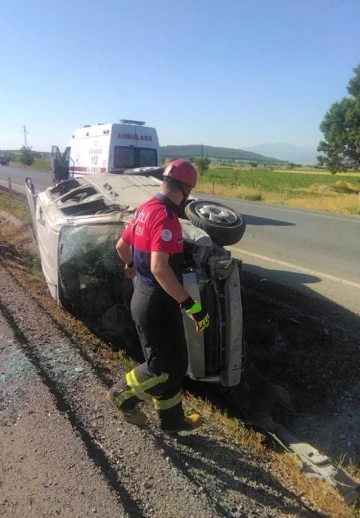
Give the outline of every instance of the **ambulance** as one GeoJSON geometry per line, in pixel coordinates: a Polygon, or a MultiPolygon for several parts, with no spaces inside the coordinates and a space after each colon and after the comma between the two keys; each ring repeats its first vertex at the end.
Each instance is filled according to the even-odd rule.
{"type": "Polygon", "coordinates": [[[98,173],[108,173],[121,174],[128,169],[147,167],[156,167],[161,165],[160,149],[156,128],[146,126],[145,122],[123,119],[117,123],[86,125],[75,131],[63,154],[61,154],[57,146],[52,146],[51,155],[51,167],[54,179],[54,183],[79,176],[98,173]]]}

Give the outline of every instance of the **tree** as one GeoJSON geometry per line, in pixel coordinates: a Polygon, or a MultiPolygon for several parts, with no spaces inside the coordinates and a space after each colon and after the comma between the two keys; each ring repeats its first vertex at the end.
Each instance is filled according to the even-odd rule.
{"type": "Polygon", "coordinates": [[[211,165],[211,161],[208,156],[201,158],[202,157],[196,158],[194,159],[194,163],[200,173],[200,175],[202,175],[208,170],[210,163],[211,165]]]}
{"type": "Polygon", "coordinates": [[[319,144],[317,151],[324,153],[318,157],[319,164],[328,168],[333,173],[340,171],[358,170],[360,167],[360,64],[354,70],[355,76],[349,80],[347,89],[351,97],[345,97],[340,101],[333,103],[320,125],[320,129],[324,135],[324,139],[319,144]]]}
{"type": "Polygon", "coordinates": [[[20,151],[20,162],[25,165],[32,165],[35,159],[34,154],[34,153],[30,147],[23,146],[20,151]]]}
{"type": "Polygon", "coordinates": [[[348,86],[347,89],[348,93],[353,97],[358,98],[360,94],[360,63],[358,66],[353,69],[353,71],[355,74],[355,76],[349,80],[348,86]]]}

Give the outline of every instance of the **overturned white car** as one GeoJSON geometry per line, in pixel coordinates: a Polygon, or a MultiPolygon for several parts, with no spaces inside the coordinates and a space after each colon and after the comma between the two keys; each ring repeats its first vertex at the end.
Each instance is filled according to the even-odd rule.
{"type": "MultiPolygon", "coordinates": [[[[129,309],[132,292],[132,283],[125,278],[122,265],[114,246],[139,205],[158,192],[162,168],[146,168],[139,170],[128,170],[122,175],[94,174],[64,181],[37,194],[30,178],[26,179],[27,193],[35,237],[39,248],[43,272],[51,294],[60,305],[88,326],[92,331],[121,348],[129,336],[137,344],[129,309]]],[[[245,230],[245,223],[240,215],[225,206],[192,198],[188,203],[181,221],[184,238],[185,257],[183,271],[184,286],[195,300],[200,300],[211,316],[211,325],[203,334],[197,335],[192,321],[184,316],[184,323],[189,355],[188,375],[195,380],[217,383],[225,387],[233,387],[240,383],[242,364],[242,337],[243,329],[240,272],[241,263],[233,257],[223,246],[234,244],[240,240],[245,230]]]]}

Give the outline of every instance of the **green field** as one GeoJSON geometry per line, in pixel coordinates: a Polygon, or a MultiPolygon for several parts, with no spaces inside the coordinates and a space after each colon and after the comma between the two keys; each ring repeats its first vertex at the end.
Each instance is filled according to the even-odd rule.
{"type": "Polygon", "coordinates": [[[199,179],[200,183],[214,182],[219,185],[234,187],[244,187],[256,190],[261,193],[270,192],[279,193],[295,197],[304,196],[316,196],[327,191],[326,186],[332,191],[353,193],[360,190],[360,178],[351,174],[338,176],[329,173],[319,174],[315,174],[299,172],[277,172],[270,170],[263,169],[255,170],[238,169],[221,167],[223,168],[211,168],[203,175],[199,179]]]}

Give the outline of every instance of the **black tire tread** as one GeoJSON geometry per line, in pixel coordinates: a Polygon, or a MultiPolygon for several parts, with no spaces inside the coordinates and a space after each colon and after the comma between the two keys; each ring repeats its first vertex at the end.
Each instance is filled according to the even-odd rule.
{"type": "MultiPolygon", "coordinates": [[[[244,234],[246,228],[246,224],[241,215],[237,212],[238,219],[236,223],[228,226],[218,225],[203,219],[198,216],[195,211],[195,207],[197,203],[203,203],[203,200],[200,201],[196,200],[189,203],[185,206],[185,214],[189,221],[197,227],[205,231],[212,239],[215,243],[221,246],[230,246],[239,242],[244,234]]],[[[222,204],[211,202],[213,205],[224,206],[222,204]]]]}

